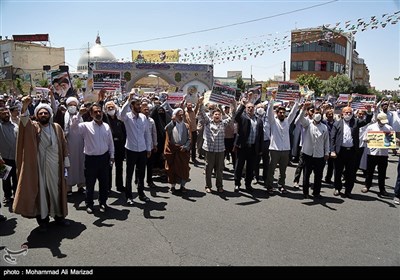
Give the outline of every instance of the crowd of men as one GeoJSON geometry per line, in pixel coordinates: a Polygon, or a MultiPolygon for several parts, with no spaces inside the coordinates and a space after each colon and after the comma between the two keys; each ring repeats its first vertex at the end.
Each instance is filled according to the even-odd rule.
{"type": "MultiPolygon", "coordinates": [[[[400,105],[383,99],[379,103],[354,111],[350,104],[342,108],[340,114],[334,114],[334,107],[325,101],[317,106],[312,100],[297,99],[284,105],[276,100],[276,92],[266,101],[257,100],[251,92],[245,93],[237,100],[232,99],[231,104],[222,106],[211,102],[205,103],[204,96],[192,92],[185,95],[180,103],[174,104],[156,94],[138,96],[133,90],[122,100],[100,89],[97,102],[89,104],[72,95],[60,100],[51,90],[48,96],[0,97],[0,167],[12,167],[7,179],[2,180],[4,205],[12,205],[13,212],[28,218],[36,218],[41,231],[46,231],[51,217],[61,226],[70,224],[65,218],[68,214],[67,199],[76,185],[78,192],[85,196],[86,212],[91,215],[95,210],[94,203],[95,196],[99,201],[99,211],[106,212],[109,193],[113,188],[124,195],[127,205],[133,205],[133,183],[137,186],[138,199],[144,202],[150,201],[145,192],[145,181],[150,188],[156,187],[153,180],[155,175],[163,176],[170,185],[170,192],[187,192],[186,183],[190,181],[190,164],[197,166],[198,160],[205,160],[204,192],[213,193],[212,179],[215,174],[215,190],[221,194],[228,188],[236,192],[253,192],[253,181],[264,186],[268,195],[273,195],[277,190],[284,196],[287,192],[286,168],[295,161],[298,162],[292,187],[303,192],[304,199],[323,199],[321,193],[322,181],[335,187],[333,195],[351,198],[357,172],[360,168],[365,178],[361,192],[367,193],[372,186],[374,172],[377,166],[379,195],[388,196],[385,186],[385,182],[389,151],[396,153],[396,149],[369,147],[368,142],[369,132],[396,133],[395,141],[399,142],[400,124],[400,105]],[[234,180],[232,187],[224,186],[223,173],[227,159],[233,164],[234,180]],[[279,177],[274,180],[275,168],[279,168],[279,177]],[[98,181],[98,196],[94,188],[98,181]],[[243,178],[245,190],[240,185],[243,178]],[[309,182],[313,173],[314,183],[309,182]],[[114,171],[115,181],[111,180],[114,171]]],[[[400,204],[400,179],[398,174],[394,191],[394,204],[400,204]]],[[[0,222],[7,219],[4,215],[0,215],[0,222]]],[[[397,170],[400,174],[400,157],[397,170]]]]}

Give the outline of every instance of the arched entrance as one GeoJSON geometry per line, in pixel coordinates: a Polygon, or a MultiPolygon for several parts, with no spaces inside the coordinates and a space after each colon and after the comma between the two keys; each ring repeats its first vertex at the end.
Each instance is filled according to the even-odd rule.
{"type": "Polygon", "coordinates": [[[125,77],[126,83],[122,91],[125,92],[130,92],[137,81],[144,77],[151,75],[158,77],[162,79],[172,86],[176,86],[179,90],[183,90],[185,93],[189,89],[193,90],[195,88],[201,93],[212,88],[213,80],[213,69],[212,65],[200,64],[161,63],[138,63],[104,62],[96,62],[93,70],[108,71],[121,71],[121,77],[125,77]]]}

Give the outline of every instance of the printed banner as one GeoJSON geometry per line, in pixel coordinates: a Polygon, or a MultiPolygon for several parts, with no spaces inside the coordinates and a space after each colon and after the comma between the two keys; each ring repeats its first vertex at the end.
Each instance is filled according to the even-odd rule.
{"type": "Polygon", "coordinates": [[[373,132],[372,131],[367,133],[367,147],[369,148],[373,148],[384,149],[382,148],[389,149],[395,149],[396,147],[396,138],[395,133],[394,131],[388,132],[379,131],[373,132]]]}
{"type": "Polygon", "coordinates": [[[167,62],[179,62],[179,50],[132,50],[132,61],[136,63],[148,63],[167,62]]]}
{"type": "Polygon", "coordinates": [[[355,93],[353,93],[351,97],[351,106],[354,110],[355,109],[367,110],[366,106],[370,105],[372,108],[373,111],[373,105],[375,104],[376,100],[376,96],[374,95],[366,95],[355,93]]]}
{"type": "Polygon", "coordinates": [[[182,102],[183,98],[183,92],[170,92],[169,91],[168,96],[167,102],[170,104],[176,104],[182,102]]]}
{"type": "Polygon", "coordinates": [[[209,101],[214,102],[218,104],[225,105],[229,105],[232,103],[232,99],[235,99],[236,94],[236,90],[227,86],[221,85],[223,84],[214,83],[210,97],[209,101]]]}
{"type": "Polygon", "coordinates": [[[276,100],[287,101],[294,101],[300,97],[300,86],[298,83],[284,82],[279,82],[278,85],[278,91],[276,96],[276,100]]]}
{"type": "Polygon", "coordinates": [[[53,91],[55,94],[56,99],[69,97],[74,95],[73,93],[73,89],[71,83],[70,77],[68,72],[63,72],[59,70],[58,70],[51,72],[51,81],[53,89],[53,91]]]}
{"type": "Polygon", "coordinates": [[[120,90],[121,88],[121,72],[113,71],[95,71],[97,70],[93,71],[93,86],[95,90],[106,89],[104,90],[111,91],[120,90]]]}

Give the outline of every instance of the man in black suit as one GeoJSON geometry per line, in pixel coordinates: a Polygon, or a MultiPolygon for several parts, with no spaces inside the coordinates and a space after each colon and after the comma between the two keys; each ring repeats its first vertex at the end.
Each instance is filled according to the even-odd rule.
{"type": "Polygon", "coordinates": [[[246,166],[245,187],[250,193],[253,189],[251,183],[253,178],[256,155],[258,155],[261,150],[263,143],[263,124],[261,119],[255,116],[254,103],[248,102],[246,98],[242,98],[240,105],[235,115],[235,120],[238,124],[238,133],[235,140],[235,144],[237,149],[237,158],[234,175],[235,187],[234,191],[238,192],[240,188],[241,183],[240,183],[245,162],[246,166]]]}
{"type": "Polygon", "coordinates": [[[331,142],[330,149],[330,157],[335,158],[334,165],[335,171],[334,188],[335,186],[334,196],[338,196],[342,188],[342,175],[344,174],[345,183],[344,184],[346,197],[351,198],[351,193],[353,188],[356,175],[356,150],[359,146],[359,128],[364,126],[370,122],[372,118],[371,107],[369,105],[367,117],[365,120],[356,119],[353,115],[353,111],[351,107],[344,107],[342,110],[342,119],[334,123],[331,132],[330,138],[331,142]]]}

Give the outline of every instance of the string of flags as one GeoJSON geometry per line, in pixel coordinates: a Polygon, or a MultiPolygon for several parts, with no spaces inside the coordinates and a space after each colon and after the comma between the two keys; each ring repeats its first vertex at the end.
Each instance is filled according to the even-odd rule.
{"type": "MultiPolygon", "coordinates": [[[[291,36],[289,31],[281,33],[278,32],[274,34],[271,33],[253,38],[245,38],[240,40],[245,42],[241,44],[234,41],[225,41],[217,43],[213,45],[200,46],[181,49],[179,51],[179,61],[185,63],[201,63],[222,64],[232,61],[245,60],[262,56],[268,53],[273,53],[285,50],[291,47],[293,42],[297,45],[308,44],[321,41],[321,36],[312,31],[294,32],[291,36]]],[[[341,37],[345,33],[350,33],[354,35],[358,32],[363,32],[369,30],[374,30],[387,27],[389,25],[397,25],[400,19],[400,10],[393,13],[386,13],[379,16],[373,16],[366,18],[360,18],[356,20],[350,20],[333,24],[327,24],[316,27],[325,29],[334,32],[327,32],[329,39],[341,37]]]]}

